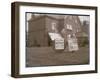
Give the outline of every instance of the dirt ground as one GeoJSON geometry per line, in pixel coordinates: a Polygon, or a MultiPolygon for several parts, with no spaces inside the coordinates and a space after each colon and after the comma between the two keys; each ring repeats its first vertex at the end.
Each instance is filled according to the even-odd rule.
{"type": "Polygon", "coordinates": [[[76,65],[85,64],[89,64],[89,49],[86,45],[85,47],[81,47],[78,51],[72,52],[68,52],[67,50],[61,51],[63,52],[58,52],[54,51],[52,47],[36,47],[26,48],[26,67],[32,67],[47,66],[53,66],[68,65],[76,65]]]}

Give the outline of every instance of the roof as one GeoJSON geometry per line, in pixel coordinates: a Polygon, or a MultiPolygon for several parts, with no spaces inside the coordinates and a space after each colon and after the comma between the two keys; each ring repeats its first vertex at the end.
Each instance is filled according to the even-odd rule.
{"type": "Polygon", "coordinates": [[[59,39],[63,39],[63,37],[58,33],[48,33],[51,40],[59,39]]]}
{"type": "Polygon", "coordinates": [[[44,18],[49,18],[55,20],[61,20],[59,19],[51,16],[45,15],[41,16],[35,18],[31,18],[30,20],[27,21],[31,21],[38,20],[44,18]]]}

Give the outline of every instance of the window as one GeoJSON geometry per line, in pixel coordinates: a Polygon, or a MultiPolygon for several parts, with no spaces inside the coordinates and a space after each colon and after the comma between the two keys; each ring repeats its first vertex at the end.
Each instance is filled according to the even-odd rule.
{"type": "Polygon", "coordinates": [[[52,30],[55,30],[56,28],[56,23],[53,22],[52,25],[52,30]]]}
{"type": "Polygon", "coordinates": [[[51,25],[52,30],[56,32],[58,32],[56,27],[57,27],[55,22],[54,21],[51,25]]]}
{"type": "Polygon", "coordinates": [[[65,28],[71,30],[72,30],[72,25],[66,24],[65,28]]]}

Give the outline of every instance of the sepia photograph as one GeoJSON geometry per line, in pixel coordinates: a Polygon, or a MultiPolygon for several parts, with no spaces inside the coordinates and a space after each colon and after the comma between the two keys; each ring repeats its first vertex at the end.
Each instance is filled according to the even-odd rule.
{"type": "Polygon", "coordinates": [[[40,13],[26,12],[25,16],[26,20],[25,19],[26,27],[26,67],[32,67],[49,66],[53,66],[70,65],[79,65],[89,64],[89,34],[90,20],[90,16],[88,15],[83,15],[59,14],[52,14],[40,13]]]}
{"type": "Polygon", "coordinates": [[[13,2],[15,3],[12,3],[12,25],[11,29],[12,33],[12,53],[11,58],[12,64],[11,69],[12,77],[17,77],[15,78],[24,77],[33,77],[46,76],[65,75],[78,74],[93,73],[97,73],[97,7],[93,6],[68,5],[49,4],[37,3],[17,2],[13,2]]]}

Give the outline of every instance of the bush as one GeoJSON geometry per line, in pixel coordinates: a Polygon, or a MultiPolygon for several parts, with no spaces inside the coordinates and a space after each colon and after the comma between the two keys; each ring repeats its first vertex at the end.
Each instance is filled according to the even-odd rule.
{"type": "Polygon", "coordinates": [[[82,38],[78,38],[78,43],[80,47],[83,47],[89,44],[88,38],[86,37],[80,37],[82,38]]]}

